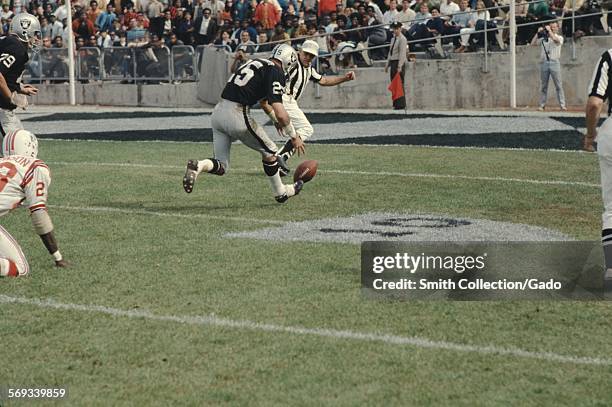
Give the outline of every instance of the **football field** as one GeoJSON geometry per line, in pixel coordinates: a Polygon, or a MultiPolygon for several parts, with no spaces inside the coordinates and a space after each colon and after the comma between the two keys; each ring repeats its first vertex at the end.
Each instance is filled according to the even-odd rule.
{"type": "MultiPolygon", "coordinates": [[[[55,404],[76,406],[263,405],[607,406],[612,404],[612,308],[608,302],[546,301],[467,302],[370,300],[360,292],[360,240],[445,240],[440,227],[400,234],[397,229],[364,229],[363,222],[390,216],[422,222],[464,218],[481,227],[477,237],[458,231],[457,239],[537,240],[556,239],[599,240],[602,206],[597,155],[577,151],[583,119],[578,116],[507,115],[415,114],[407,117],[370,113],[314,113],[315,142],[307,144],[307,158],[319,160],[318,175],[283,206],[274,202],[258,154],[239,144],[232,146],[231,168],[226,176],[201,175],[192,194],[184,193],[181,183],[187,159],[211,157],[209,117],[196,111],[137,110],[126,113],[88,109],[67,113],[44,108],[25,118],[24,125],[40,137],[39,155],[51,168],[50,211],[63,256],[73,264],[70,269],[55,269],[23,208],[1,218],[0,223],[20,242],[33,271],[21,279],[0,279],[0,386],[69,387],[69,397],[55,404]]],[[[28,405],[24,401],[0,401],[0,405],[28,405]]]]}

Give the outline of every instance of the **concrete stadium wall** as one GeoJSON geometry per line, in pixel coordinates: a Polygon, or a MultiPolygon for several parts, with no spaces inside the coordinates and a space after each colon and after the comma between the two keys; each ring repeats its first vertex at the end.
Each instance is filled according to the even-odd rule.
{"type": "MultiPolygon", "coordinates": [[[[483,54],[462,54],[454,54],[452,59],[442,60],[419,60],[408,65],[406,76],[406,90],[408,109],[481,109],[504,108],[510,106],[510,73],[509,54],[490,53],[488,73],[482,73],[483,54]]],[[[94,84],[76,84],[76,99],[78,104],[91,104],[117,106],[169,107],[210,107],[218,96],[228,75],[229,57],[221,52],[211,51],[205,54],[201,81],[197,83],[185,83],[174,85],[122,84],[105,82],[94,84]]],[[[387,89],[389,78],[382,68],[358,69],[358,80],[346,83],[336,87],[319,87],[318,98],[314,86],[309,86],[299,104],[304,108],[383,108],[391,106],[390,93],[387,89]]],[[[595,63],[604,50],[612,47],[612,37],[585,37],[578,42],[576,48],[577,60],[571,60],[571,46],[569,42],[564,47],[562,53],[562,66],[563,84],[568,106],[583,106],[586,99],[586,89],[591,78],[595,63]]],[[[539,47],[518,47],[517,52],[517,107],[537,106],[539,102],[539,47]]],[[[32,99],[32,103],[46,105],[69,103],[68,85],[64,84],[40,85],[40,93],[32,99]]],[[[557,106],[555,91],[551,81],[549,85],[549,107],[557,106]]]]}

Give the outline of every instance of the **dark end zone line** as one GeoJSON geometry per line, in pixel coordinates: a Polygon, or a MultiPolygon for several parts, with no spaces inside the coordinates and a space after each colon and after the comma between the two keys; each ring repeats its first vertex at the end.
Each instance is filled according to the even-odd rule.
{"type": "Polygon", "coordinates": [[[177,111],[163,112],[131,111],[126,112],[114,111],[112,112],[77,112],[55,113],[47,115],[23,118],[22,121],[27,122],[42,122],[55,121],[78,120],[92,120],[115,119],[127,119],[150,118],[158,118],[175,117],[179,119],[182,117],[189,117],[207,115],[212,114],[208,112],[181,112],[177,111]]]}
{"type": "Polygon", "coordinates": [[[37,138],[42,139],[75,140],[126,141],[173,141],[212,142],[212,129],[207,128],[201,129],[167,129],[145,130],[132,130],[108,132],[61,133],[37,134],[37,138]]]}
{"type": "MultiPolygon", "coordinates": [[[[382,135],[378,136],[320,140],[309,140],[309,143],[318,144],[346,144],[369,145],[412,145],[458,147],[507,148],[571,150],[581,150],[582,133],[574,130],[563,131],[555,131],[524,133],[493,133],[471,134],[438,134],[416,135],[382,135]]],[[[171,141],[212,142],[212,131],[209,127],[202,129],[180,129],[138,130],[107,132],[67,133],[42,134],[37,137],[45,139],[120,141],[171,141]]]]}
{"type": "Polygon", "coordinates": [[[573,150],[580,150],[582,145],[582,134],[576,130],[521,133],[496,133],[462,134],[393,135],[386,135],[358,138],[348,138],[328,140],[309,140],[308,143],[325,144],[347,144],[370,145],[412,145],[458,147],[507,148],[573,150]]]}

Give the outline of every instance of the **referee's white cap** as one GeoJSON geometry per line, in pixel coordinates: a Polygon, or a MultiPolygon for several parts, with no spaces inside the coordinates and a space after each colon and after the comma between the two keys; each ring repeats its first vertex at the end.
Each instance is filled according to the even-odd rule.
{"type": "Polygon", "coordinates": [[[309,40],[305,40],[301,47],[302,51],[310,54],[316,56],[318,56],[319,46],[315,41],[309,40]]]}

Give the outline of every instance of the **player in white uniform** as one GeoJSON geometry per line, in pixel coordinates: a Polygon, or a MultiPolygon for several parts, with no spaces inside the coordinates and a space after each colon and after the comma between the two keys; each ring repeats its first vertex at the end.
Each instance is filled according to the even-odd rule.
{"type": "MultiPolygon", "coordinates": [[[[56,266],[63,267],[68,266],[60,252],[53,231],[53,225],[47,211],[46,205],[49,185],[51,181],[49,169],[43,161],[37,159],[38,145],[36,137],[31,133],[25,130],[16,130],[8,133],[2,143],[2,152],[4,157],[0,159],[0,216],[4,215],[13,209],[22,206],[29,209],[33,226],[36,232],[41,238],[46,248],[54,258],[56,266]]],[[[28,274],[29,266],[21,248],[14,238],[5,229],[0,226],[0,277],[16,277],[28,274]]]]}
{"type": "Polygon", "coordinates": [[[597,151],[599,159],[604,210],[602,217],[602,242],[605,260],[606,271],[604,281],[608,290],[612,290],[612,121],[610,113],[612,112],[612,104],[610,100],[612,89],[612,48],[603,53],[597,64],[588,90],[589,92],[586,108],[586,121],[587,131],[583,141],[583,149],[590,152],[594,152],[593,143],[597,137],[597,151]],[[599,129],[599,135],[597,129],[597,125],[605,99],[607,99],[609,105],[607,118],[599,129]]]}
{"type": "MultiPolygon", "coordinates": [[[[318,56],[319,46],[315,41],[310,40],[306,40],[299,51],[298,56],[299,63],[293,66],[287,73],[286,90],[283,96],[283,104],[286,110],[298,136],[304,141],[313,135],[314,130],[307,118],[298,105],[298,101],[305,89],[309,81],[317,82],[323,86],[334,86],[355,79],[355,73],[351,71],[342,76],[328,77],[320,75],[312,65],[313,59],[318,56]]],[[[290,140],[277,153],[286,163],[293,154],[295,150],[290,140]]],[[[287,175],[287,172],[281,167],[281,175],[287,175]]],[[[278,127],[277,123],[273,123],[278,127]]]]}

